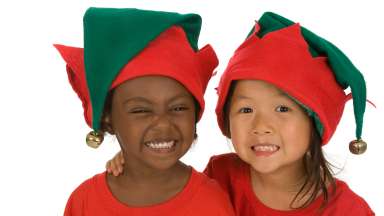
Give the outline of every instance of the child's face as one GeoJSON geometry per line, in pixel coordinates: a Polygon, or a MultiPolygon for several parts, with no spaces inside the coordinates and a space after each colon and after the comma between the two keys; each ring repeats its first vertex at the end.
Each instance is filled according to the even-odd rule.
{"type": "Polygon", "coordinates": [[[236,151],[240,158],[252,166],[257,172],[266,174],[281,171],[286,168],[302,168],[302,159],[309,147],[312,127],[310,119],[302,108],[285,94],[274,86],[262,81],[252,80],[242,80],[237,82],[230,105],[229,120],[231,138],[236,151]]]}
{"type": "Polygon", "coordinates": [[[173,79],[162,76],[145,76],[126,81],[117,87],[114,92],[112,101],[111,116],[111,123],[112,129],[118,140],[122,149],[126,163],[136,168],[167,169],[174,165],[187,151],[191,145],[194,139],[195,129],[195,105],[192,95],[179,83],[173,79]]]}

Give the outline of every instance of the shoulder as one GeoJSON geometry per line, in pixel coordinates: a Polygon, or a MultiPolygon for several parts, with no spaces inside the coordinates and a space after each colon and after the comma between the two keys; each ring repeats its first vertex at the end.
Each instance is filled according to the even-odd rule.
{"type": "Polygon", "coordinates": [[[86,195],[87,193],[91,193],[95,191],[100,185],[103,181],[105,181],[106,174],[105,172],[94,175],[93,177],[92,177],[86,180],[82,183],[72,192],[71,197],[77,197],[86,195]]]}
{"type": "Polygon", "coordinates": [[[244,165],[244,162],[234,153],[228,153],[226,154],[216,155],[211,157],[204,171],[205,174],[210,177],[220,182],[225,181],[223,182],[230,181],[231,176],[237,176],[240,171],[244,165]]]}
{"type": "Polygon", "coordinates": [[[212,213],[212,215],[233,215],[233,208],[230,202],[228,195],[220,186],[217,181],[208,177],[204,173],[196,172],[198,171],[193,171],[199,180],[199,184],[195,185],[197,189],[193,199],[197,203],[194,208],[198,213],[197,209],[201,207],[202,212],[207,213],[212,213]],[[217,214],[221,212],[223,214],[217,214]]]}
{"type": "Polygon", "coordinates": [[[239,158],[236,153],[227,153],[225,154],[215,155],[210,158],[209,163],[226,163],[235,161],[239,159],[239,158]]]}
{"type": "Polygon", "coordinates": [[[336,209],[344,214],[368,216],[375,215],[366,201],[361,197],[350,189],[348,185],[343,181],[336,179],[336,190],[334,198],[331,199],[329,205],[332,208],[336,209]]]}
{"type": "Polygon", "coordinates": [[[203,173],[198,172],[194,170],[195,174],[199,180],[198,189],[199,187],[199,193],[203,193],[210,194],[216,196],[222,197],[223,195],[225,198],[226,194],[225,193],[219,185],[216,180],[213,179],[208,177],[208,176],[203,173]]]}
{"type": "Polygon", "coordinates": [[[239,165],[240,162],[241,164],[241,159],[234,153],[225,153],[227,154],[216,155],[211,157],[208,163],[204,172],[208,172],[208,171],[212,172],[217,171],[223,172],[222,171],[230,169],[239,165]]]}
{"type": "Polygon", "coordinates": [[[77,187],[71,194],[67,202],[64,215],[66,216],[69,215],[76,215],[83,211],[84,206],[87,201],[88,198],[93,197],[93,194],[97,194],[97,189],[100,182],[101,181],[105,178],[105,172],[96,175],[86,180],[77,187]]]}

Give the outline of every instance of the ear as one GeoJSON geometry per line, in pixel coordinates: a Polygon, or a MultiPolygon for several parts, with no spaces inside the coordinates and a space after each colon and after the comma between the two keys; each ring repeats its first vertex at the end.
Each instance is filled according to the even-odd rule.
{"type": "Polygon", "coordinates": [[[110,114],[108,113],[106,114],[104,114],[101,120],[101,127],[103,131],[107,132],[112,135],[114,135],[115,134],[112,126],[112,119],[110,114]]]}

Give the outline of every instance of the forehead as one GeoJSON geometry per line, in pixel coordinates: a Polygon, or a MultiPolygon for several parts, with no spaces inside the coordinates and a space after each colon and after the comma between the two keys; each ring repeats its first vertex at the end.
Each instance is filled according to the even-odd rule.
{"type": "Polygon", "coordinates": [[[175,95],[180,95],[191,96],[188,90],[180,83],[174,79],[164,76],[144,76],[128,80],[124,82],[115,88],[114,95],[119,95],[117,96],[126,98],[133,97],[154,97],[159,99],[164,98],[171,97],[175,95]]]}
{"type": "Polygon", "coordinates": [[[282,91],[273,85],[264,81],[258,80],[238,80],[235,88],[233,93],[235,97],[255,97],[260,98],[258,97],[269,96],[267,97],[274,96],[285,96],[286,98],[286,94],[282,91]]]}
{"type": "Polygon", "coordinates": [[[236,105],[234,104],[242,103],[243,101],[255,103],[262,104],[276,105],[276,103],[283,103],[287,105],[291,106],[291,108],[296,108],[300,109],[303,113],[307,113],[306,112],[305,108],[301,105],[299,101],[297,101],[286,93],[273,85],[267,82],[259,80],[239,80],[236,84],[233,94],[232,98],[231,105],[236,105]]]}

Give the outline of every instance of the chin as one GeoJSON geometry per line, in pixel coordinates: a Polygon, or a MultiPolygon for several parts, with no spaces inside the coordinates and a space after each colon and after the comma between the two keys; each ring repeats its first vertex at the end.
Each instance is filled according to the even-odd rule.
{"type": "Polygon", "coordinates": [[[258,166],[252,166],[253,170],[259,174],[265,174],[265,175],[274,173],[279,169],[275,167],[261,167],[260,165],[258,166]]]}
{"type": "Polygon", "coordinates": [[[254,171],[260,174],[270,174],[274,173],[282,168],[277,164],[269,162],[253,161],[251,162],[246,162],[251,166],[254,171]]]}

